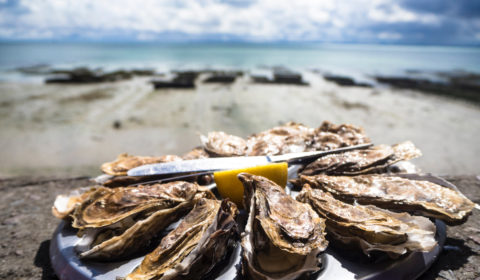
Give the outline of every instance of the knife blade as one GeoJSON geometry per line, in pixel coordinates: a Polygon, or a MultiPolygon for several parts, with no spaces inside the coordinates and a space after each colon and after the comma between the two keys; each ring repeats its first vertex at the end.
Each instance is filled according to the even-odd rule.
{"type": "Polygon", "coordinates": [[[250,157],[225,157],[201,159],[178,161],[163,163],[143,165],[132,169],[127,172],[128,176],[143,176],[150,175],[173,174],[192,172],[218,171],[220,170],[244,168],[252,166],[268,164],[270,161],[267,156],[254,156],[250,157]]]}
{"type": "Polygon", "coordinates": [[[339,153],[351,150],[367,148],[374,144],[364,144],[325,151],[293,153],[271,156],[255,156],[233,157],[224,157],[178,161],[162,163],[143,165],[132,169],[127,172],[128,176],[171,175],[184,173],[197,172],[216,171],[223,170],[236,169],[256,166],[276,162],[287,162],[293,164],[298,164],[305,160],[312,160],[330,154],[339,153]]]}

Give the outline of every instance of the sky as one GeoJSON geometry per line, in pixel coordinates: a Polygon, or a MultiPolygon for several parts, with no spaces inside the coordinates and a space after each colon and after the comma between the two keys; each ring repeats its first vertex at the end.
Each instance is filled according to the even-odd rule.
{"type": "Polygon", "coordinates": [[[404,44],[464,45],[480,45],[480,0],[350,0],[346,1],[334,0],[205,0],[189,1],[153,0],[0,0],[0,40],[95,41],[142,41],[168,42],[175,41],[281,42],[381,43],[404,44]]]}

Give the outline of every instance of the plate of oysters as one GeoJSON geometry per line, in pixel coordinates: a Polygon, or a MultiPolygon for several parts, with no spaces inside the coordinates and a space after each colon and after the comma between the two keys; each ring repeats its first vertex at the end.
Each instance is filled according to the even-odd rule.
{"type": "Polygon", "coordinates": [[[153,157],[122,154],[115,160],[101,165],[104,174],[94,179],[95,184],[57,197],[52,208],[53,214],[61,220],[53,236],[50,248],[51,263],[59,279],[415,279],[427,270],[440,253],[446,237],[446,225],[453,226],[464,223],[476,205],[461,193],[455,186],[441,178],[428,174],[422,174],[408,161],[422,155],[410,140],[393,145],[363,145],[371,143],[362,128],[347,124],[337,125],[324,121],[317,129],[291,122],[250,136],[246,139],[222,132],[211,132],[200,138],[201,145],[182,156],[168,155],[153,157]],[[274,156],[317,151],[333,151],[300,164],[288,164],[288,184],[281,185],[268,178],[244,172],[233,178],[241,182],[243,197],[240,201],[221,196],[211,172],[189,173],[184,176],[128,176],[129,171],[146,165],[216,158],[274,156]]]}

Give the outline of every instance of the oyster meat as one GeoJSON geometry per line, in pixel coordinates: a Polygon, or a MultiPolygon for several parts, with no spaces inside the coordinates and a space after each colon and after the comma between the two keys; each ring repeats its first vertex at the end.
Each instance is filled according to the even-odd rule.
{"type": "Polygon", "coordinates": [[[73,220],[72,227],[80,229],[78,235],[82,237],[75,248],[82,258],[109,260],[122,258],[141,250],[149,243],[151,239],[173,222],[182,216],[191,209],[198,199],[205,197],[214,198],[213,194],[207,189],[192,183],[178,181],[164,184],[144,185],[133,187],[121,187],[113,189],[101,187],[94,192],[80,205],[76,208],[72,216],[73,220]]]}
{"type": "Polygon", "coordinates": [[[371,205],[365,206],[347,204],[336,199],[329,193],[324,192],[319,189],[313,189],[306,183],[296,199],[302,202],[307,203],[322,217],[326,220],[326,228],[329,235],[341,242],[348,244],[353,244],[359,246],[367,256],[370,251],[381,251],[393,256],[401,255],[409,251],[431,251],[436,244],[435,237],[436,227],[430,220],[424,217],[412,216],[406,213],[396,213],[386,210],[381,209],[371,205]]]}
{"type": "Polygon", "coordinates": [[[321,270],[321,258],[319,254],[325,250],[328,244],[325,238],[325,221],[317,215],[308,204],[301,203],[295,200],[289,195],[285,193],[284,189],[266,178],[245,173],[241,173],[237,176],[242,182],[245,188],[244,195],[244,205],[249,213],[245,231],[242,235],[242,260],[243,272],[248,279],[295,279],[303,275],[321,270]]]}
{"type": "Polygon", "coordinates": [[[301,174],[306,175],[326,174],[329,175],[355,175],[367,173],[371,173],[383,171],[389,166],[400,161],[409,160],[421,156],[421,152],[409,140],[392,146],[380,145],[365,149],[350,151],[338,154],[332,154],[320,158],[306,166],[301,172],[301,174]]]}
{"type": "Polygon", "coordinates": [[[413,212],[419,213],[425,216],[440,219],[451,225],[461,224],[467,219],[476,205],[458,191],[428,181],[412,180],[394,176],[371,175],[347,176],[329,176],[325,175],[307,176],[302,175],[296,183],[301,185],[308,184],[314,188],[318,188],[331,193],[338,199],[349,201],[356,201],[362,204],[372,204],[382,208],[393,210],[413,212]]]}
{"type": "Polygon", "coordinates": [[[247,148],[247,143],[243,138],[236,136],[227,134],[223,132],[211,132],[206,136],[201,136],[202,143],[204,148],[210,155],[215,156],[229,157],[230,156],[244,156],[247,148]]]}
{"type": "Polygon", "coordinates": [[[137,279],[137,280],[156,279],[162,280],[171,279],[200,279],[213,269],[216,264],[224,258],[227,253],[235,244],[238,237],[237,226],[235,219],[238,211],[234,203],[227,200],[220,201],[211,199],[199,199],[192,211],[188,214],[176,228],[163,238],[159,246],[152,252],[147,255],[139,266],[125,278],[130,280],[137,279]]]}
{"type": "Polygon", "coordinates": [[[158,157],[140,156],[134,156],[126,154],[120,154],[115,161],[102,164],[101,169],[104,173],[111,175],[118,176],[122,176],[127,175],[127,171],[133,168],[143,165],[147,164],[160,163],[164,162],[179,161],[183,159],[175,155],[167,155],[158,157]]]}

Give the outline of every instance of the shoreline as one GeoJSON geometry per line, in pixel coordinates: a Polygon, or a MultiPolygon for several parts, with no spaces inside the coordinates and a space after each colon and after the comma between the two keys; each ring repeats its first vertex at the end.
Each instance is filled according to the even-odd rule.
{"type": "Polygon", "coordinates": [[[254,83],[310,85],[308,81],[303,80],[304,73],[314,73],[320,75],[326,80],[343,87],[358,87],[406,89],[418,91],[427,94],[432,94],[471,101],[480,103],[480,73],[458,69],[446,71],[426,71],[411,69],[400,71],[396,74],[388,73],[357,73],[353,72],[348,74],[341,70],[336,72],[317,68],[292,70],[284,66],[264,66],[244,69],[240,68],[233,68],[211,67],[184,69],[179,68],[161,72],[154,68],[142,68],[136,67],[124,68],[120,67],[108,70],[103,67],[92,67],[56,68],[46,64],[38,64],[29,66],[15,68],[0,71],[0,83],[11,83],[60,84],[74,85],[93,84],[122,81],[140,77],[150,77],[155,89],[180,88],[195,88],[195,84],[202,83],[233,83],[237,77],[247,76],[254,83]],[[198,76],[203,76],[203,80],[199,81],[198,76]]]}
{"type": "Polygon", "coordinates": [[[480,106],[466,101],[423,93],[413,90],[401,90],[393,88],[344,87],[326,80],[319,73],[303,72],[303,77],[311,85],[305,86],[252,83],[247,76],[238,77],[232,84],[206,83],[196,82],[196,89],[169,89],[155,90],[148,82],[152,77],[135,77],[129,80],[113,82],[77,85],[55,84],[42,85],[16,82],[0,82],[0,125],[2,129],[0,144],[4,147],[0,153],[0,178],[23,175],[94,176],[100,174],[99,167],[101,163],[115,159],[118,154],[126,152],[137,155],[183,154],[193,147],[200,145],[198,134],[218,130],[243,137],[289,121],[299,122],[315,128],[325,119],[335,123],[349,123],[362,126],[375,144],[392,144],[411,139],[423,152],[424,156],[414,161],[423,171],[449,175],[476,174],[479,161],[475,156],[480,153],[476,140],[480,134],[480,106]]]}

